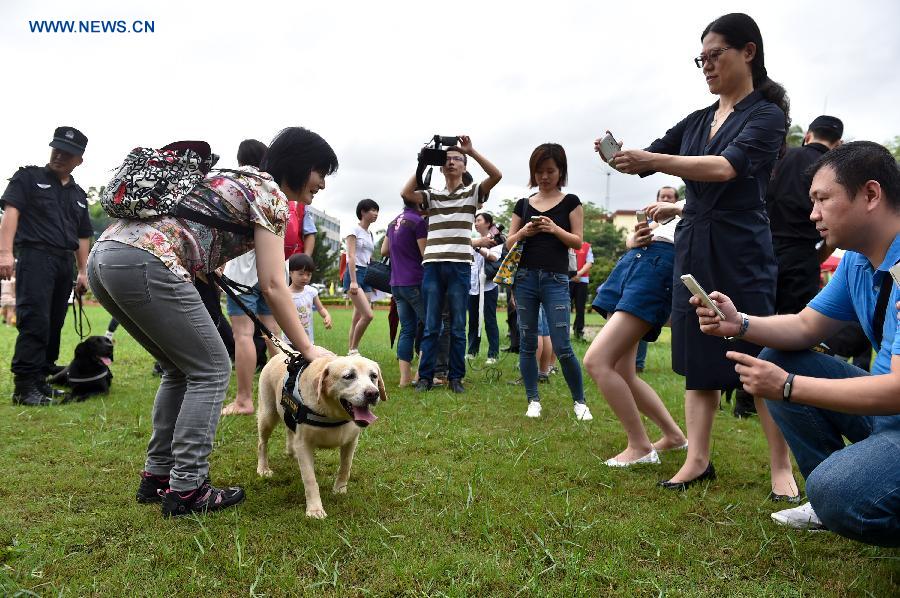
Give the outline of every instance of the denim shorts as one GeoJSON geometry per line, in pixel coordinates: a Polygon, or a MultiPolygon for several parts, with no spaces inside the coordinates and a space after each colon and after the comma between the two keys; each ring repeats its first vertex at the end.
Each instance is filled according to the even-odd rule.
{"type": "Polygon", "coordinates": [[[620,259],[607,279],[599,288],[591,308],[607,318],[616,311],[623,311],[629,313],[651,325],[651,329],[642,339],[651,343],[658,338],[671,313],[672,303],[672,286],[674,255],[674,244],[658,241],[646,247],[631,249],[620,259]]]}
{"type": "MultiPolygon", "coordinates": [[[[373,292],[374,289],[370,286],[364,284],[364,281],[367,270],[367,266],[360,266],[356,265],[356,280],[360,289],[367,293],[373,292]]],[[[351,284],[349,273],[349,266],[345,271],[342,281],[342,287],[344,292],[348,292],[351,284]]]]}
{"type": "MultiPolygon", "coordinates": [[[[253,286],[255,293],[243,293],[238,296],[240,300],[250,311],[256,315],[272,315],[272,311],[263,297],[257,284],[253,286]]],[[[229,316],[241,316],[246,314],[230,296],[226,296],[226,311],[229,316]]]]}

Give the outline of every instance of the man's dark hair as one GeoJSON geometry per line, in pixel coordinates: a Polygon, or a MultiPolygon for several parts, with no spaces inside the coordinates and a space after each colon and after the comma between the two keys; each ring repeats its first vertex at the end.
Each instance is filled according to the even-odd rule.
{"type": "Polygon", "coordinates": [[[890,151],[876,143],[868,141],[854,141],[839,146],[827,152],[807,170],[807,174],[811,179],[821,168],[828,167],[834,171],[836,180],[848,193],[851,200],[867,181],[873,180],[879,183],[884,197],[895,212],[900,212],[900,167],[890,151]]]}
{"type": "Polygon", "coordinates": [[[316,266],[312,257],[304,253],[296,253],[289,257],[288,263],[289,271],[306,271],[312,273],[316,272],[316,266]]]}
{"type": "Polygon", "coordinates": [[[842,134],[832,127],[812,127],[808,130],[818,139],[830,143],[835,143],[841,139],[842,134]]]}
{"type": "Polygon", "coordinates": [[[338,168],[338,160],[331,146],[320,135],[301,127],[288,127],[279,132],[270,144],[259,168],[270,174],[278,185],[286,184],[290,189],[298,191],[307,183],[311,172],[315,170],[324,177],[334,173],[338,168]]]}
{"type": "Polygon", "coordinates": [[[366,198],[362,200],[357,204],[356,209],[356,215],[358,219],[362,219],[362,213],[374,210],[380,210],[379,206],[374,200],[366,198]]]}
{"type": "Polygon", "coordinates": [[[239,145],[237,155],[237,159],[239,166],[251,166],[259,168],[267,148],[265,144],[255,139],[245,139],[239,145]]]}
{"type": "Polygon", "coordinates": [[[674,191],[676,201],[680,200],[680,195],[678,189],[672,186],[663,186],[658,190],[657,195],[657,199],[659,199],[660,193],[662,190],[666,189],[670,189],[674,191]]]}
{"type": "Polygon", "coordinates": [[[541,163],[548,159],[553,160],[560,172],[559,187],[564,187],[567,183],[567,160],[565,152],[561,145],[554,143],[545,143],[540,145],[533,151],[529,160],[529,168],[530,172],[529,187],[538,187],[535,176],[536,172],[541,163]]]}

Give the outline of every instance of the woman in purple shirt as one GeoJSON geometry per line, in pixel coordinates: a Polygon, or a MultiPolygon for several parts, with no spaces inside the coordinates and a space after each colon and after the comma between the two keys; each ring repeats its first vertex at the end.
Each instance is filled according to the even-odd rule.
{"type": "Polygon", "coordinates": [[[386,236],[381,247],[381,254],[391,258],[391,291],[395,300],[401,327],[397,344],[397,354],[400,372],[400,387],[411,385],[414,379],[411,366],[414,343],[418,322],[424,322],[425,314],[424,302],[421,291],[423,275],[422,257],[424,253],[427,234],[427,223],[419,211],[419,203],[404,201],[404,211],[388,224],[386,236]]]}

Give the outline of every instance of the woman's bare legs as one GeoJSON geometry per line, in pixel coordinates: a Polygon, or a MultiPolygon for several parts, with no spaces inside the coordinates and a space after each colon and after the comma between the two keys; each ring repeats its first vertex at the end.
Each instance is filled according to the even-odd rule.
{"type": "Polygon", "coordinates": [[[644,413],[662,429],[666,440],[671,443],[684,442],[684,436],[653,389],[637,377],[634,362],[638,341],[651,328],[648,323],[626,312],[615,312],[595,338],[585,355],[584,364],[588,373],[597,385],[622,425],[627,437],[628,447],[614,458],[623,461],[631,461],[647,455],[653,448],[639,413],[644,413]]]}
{"type": "Polygon", "coordinates": [[[359,344],[367,328],[373,319],[373,311],[367,295],[361,288],[355,293],[349,294],[354,310],[349,335],[348,349],[351,351],[358,350],[359,344]]]}
{"type": "Polygon", "coordinates": [[[771,487],[774,494],[789,496],[799,496],[799,490],[793,475],[789,448],[780,430],[768,411],[765,399],[754,398],[758,416],[768,442],[771,474],[771,487]]]}
{"type": "Polygon", "coordinates": [[[692,480],[704,472],[709,465],[710,457],[710,444],[712,425],[718,406],[720,398],[720,390],[687,390],[685,396],[685,408],[687,435],[690,441],[685,462],[677,473],[671,478],[670,482],[683,482],[692,480]]]}

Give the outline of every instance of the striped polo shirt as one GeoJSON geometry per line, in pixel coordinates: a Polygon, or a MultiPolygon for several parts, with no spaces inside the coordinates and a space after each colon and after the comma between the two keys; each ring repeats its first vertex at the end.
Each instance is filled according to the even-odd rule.
{"type": "Polygon", "coordinates": [[[428,229],[425,252],[421,263],[438,262],[460,262],[471,263],[473,259],[471,247],[471,234],[478,205],[482,201],[479,183],[474,182],[467,186],[461,186],[451,193],[446,189],[439,191],[433,190],[423,191],[428,220],[428,229]]]}

